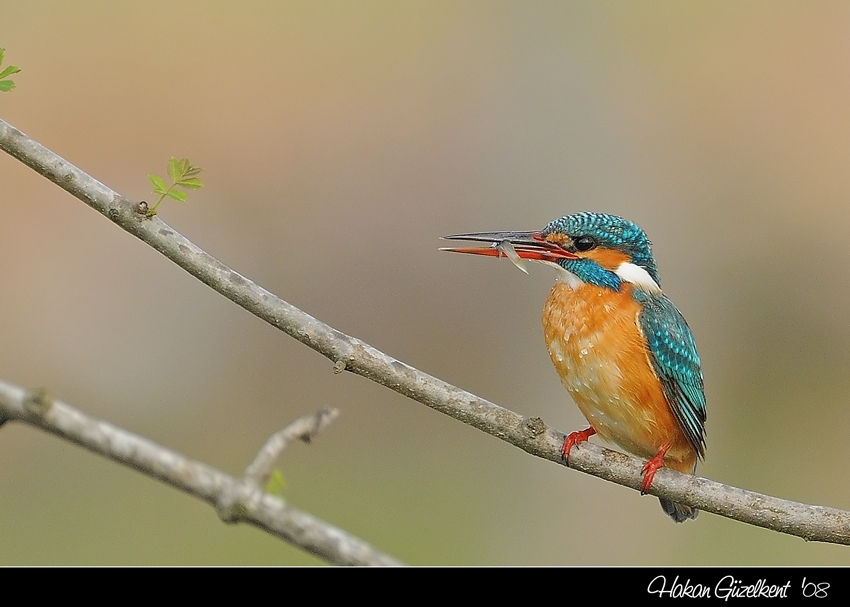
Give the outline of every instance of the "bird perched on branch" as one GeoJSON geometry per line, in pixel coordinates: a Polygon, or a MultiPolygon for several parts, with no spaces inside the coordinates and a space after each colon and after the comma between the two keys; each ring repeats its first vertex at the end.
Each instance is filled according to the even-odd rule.
{"type": "MultiPolygon", "coordinates": [[[[544,306],[543,325],[547,349],[563,384],[591,426],[567,435],[561,452],[567,462],[572,447],[595,434],[648,461],[644,464],[641,491],[647,493],[657,470],[662,466],[693,474],[698,459],[704,457],[706,408],[700,362],[692,334],[682,314],[662,292],[648,237],[636,224],[614,215],[585,212],[558,218],[540,231],[471,233],[446,236],[450,240],[481,241],[491,243],[491,247],[449,248],[442,250],[498,257],[506,256],[525,271],[521,260],[532,260],[555,268],[559,276],[544,306]]],[[[697,509],[661,498],[662,509],[678,523],[697,516],[697,509]]]]}

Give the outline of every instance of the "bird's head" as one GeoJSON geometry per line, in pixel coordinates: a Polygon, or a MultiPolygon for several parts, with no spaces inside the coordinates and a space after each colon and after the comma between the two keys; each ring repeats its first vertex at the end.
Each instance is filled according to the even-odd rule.
{"type": "Polygon", "coordinates": [[[465,240],[489,242],[490,247],[458,248],[446,248],[441,250],[499,257],[505,256],[531,260],[554,266],[566,272],[566,280],[575,286],[582,282],[619,290],[623,282],[628,282],[646,291],[661,292],[656,265],[651,253],[651,243],[642,229],[632,222],[616,216],[601,213],[583,212],[556,219],[539,231],[472,233],[445,236],[449,240],[465,240]]]}

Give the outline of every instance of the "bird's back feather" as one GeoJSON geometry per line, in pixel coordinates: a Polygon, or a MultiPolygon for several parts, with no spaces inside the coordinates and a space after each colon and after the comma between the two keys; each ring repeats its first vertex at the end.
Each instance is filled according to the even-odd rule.
{"type": "Polygon", "coordinates": [[[668,402],[675,416],[692,446],[699,456],[703,458],[705,451],[705,434],[706,406],[700,362],[695,343],[686,321],[679,311],[666,297],[635,290],[634,297],[643,307],[639,317],[640,325],[646,340],[652,366],[661,383],[668,402]]]}

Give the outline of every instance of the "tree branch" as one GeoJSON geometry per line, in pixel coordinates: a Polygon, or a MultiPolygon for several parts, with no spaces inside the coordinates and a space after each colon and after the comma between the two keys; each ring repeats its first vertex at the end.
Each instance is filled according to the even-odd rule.
{"type": "MultiPolygon", "coordinates": [[[[357,339],[341,333],[262,288],[206,253],[157,217],[146,218],[136,205],[4,122],[0,120],[0,147],[151,246],[210,287],[255,315],[334,361],[334,371],[349,370],[518,447],[533,455],[562,464],[560,453],[565,434],[547,427],[540,418],[526,418],[400,362],[357,339]]],[[[661,468],[655,478],[650,493],[733,519],[811,540],[850,545],[850,512],[788,501],[661,468]]],[[[640,485],[642,461],[586,442],[571,451],[569,467],[638,490],[640,485]]]]}
{"type": "MultiPolygon", "coordinates": [[[[282,499],[264,492],[250,477],[240,480],[207,465],[189,459],[156,443],[114,426],[105,421],[92,418],[64,403],[53,399],[43,388],[31,391],[0,381],[0,421],[18,420],[40,428],[175,487],[207,502],[215,508],[220,518],[227,523],[247,522],[302,548],[331,563],[341,565],[401,565],[399,561],[381,553],[361,540],[311,515],[288,506],[282,499]]],[[[322,418],[327,424],[333,416],[324,411],[310,418],[322,418]]],[[[303,418],[293,423],[303,425],[303,418]]]]}
{"type": "Polygon", "coordinates": [[[259,487],[264,487],[272,473],[274,464],[288,445],[295,439],[300,439],[307,443],[311,442],[318,434],[338,417],[339,411],[335,409],[323,409],[315,414],[299,418],[280,431],[271,436],[258,453],[254,460],[245,470],[245,480],[253,483],[259,487]]]}

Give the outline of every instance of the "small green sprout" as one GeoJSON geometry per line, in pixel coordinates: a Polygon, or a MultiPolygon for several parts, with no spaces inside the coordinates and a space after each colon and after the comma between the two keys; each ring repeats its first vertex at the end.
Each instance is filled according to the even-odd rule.
{"type": "Polygon", "coordinates": [[[274,495],[282,495],[283,491],[282,491],[286,485],[284,478],[280,469],[275,468],[273,471],[266,485],[265,490],[268,493],[274,495]]]}
{"type": "Polygon", "coordinates": [[[168,164],[168,173],[172,181],[171,186],[166,186],[165,180],[159,176],[154,174],[148,176],[154,187],[153,193],[160,196],[148,212],[148,216],[156,215],[156,210],[166,196],[180,202],[186,202],[188,193],[175,188],[196,189],[201,188],[203,184],[196,176],[201,172],[202,168],[192,166],[186,157],[179,160],[172,157],[168,164]]]}
{"type": "MultiPolygon", "coordinates": [[[[0,71],[0,92],[8,92],[15,88],[15,82],[6,78],[21,71],[18,67],[11,65],[0,71]]],[[[2,65],[5,49],[0,47],[0,65],[2,65]]]]}

